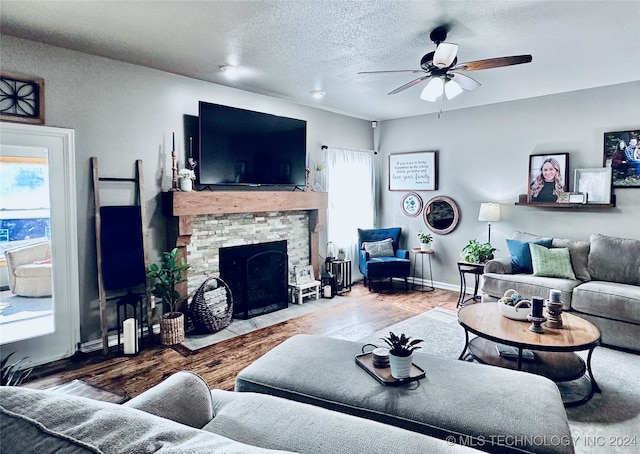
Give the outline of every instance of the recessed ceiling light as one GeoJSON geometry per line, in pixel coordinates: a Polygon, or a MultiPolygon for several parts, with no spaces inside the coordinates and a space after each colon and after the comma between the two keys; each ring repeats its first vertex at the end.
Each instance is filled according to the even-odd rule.
{"type": "Polygon", "coordinates": [[[316,99],[320,99],[324,97],[327,94],[323,91],[315,90],[317,91],[311,91],[310,93],[312,97],[316,99]]]}

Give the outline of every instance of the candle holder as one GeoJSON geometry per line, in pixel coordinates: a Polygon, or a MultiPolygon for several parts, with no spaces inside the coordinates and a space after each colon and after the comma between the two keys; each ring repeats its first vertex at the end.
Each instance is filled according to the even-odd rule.
{"type": "Polygon", "coordinates": [[[532,322],[529,328],[530,331],[540,334],[544,333],[544,329],[541,327],[542,323],[546,321],[546,318],[542,316],[543,317],[536,317],[531,314],[530,313],[527,317],[528,321],[532,322]]]}
{"type": "Polygon", "coordinates": [[[178,177],[177,158],[176,151],[172,150],[171,154],[172,164],[172,184],[171,191],[177,191],[178,189],[178,177]]]}
{"type": "Polygon", "coordinates": [[[556,329],[560,329],[563,327],[562,316],[563,306],[562,302],[557,302],[547,301],[547,321],[545,324],[546,327],[556,329]]]}

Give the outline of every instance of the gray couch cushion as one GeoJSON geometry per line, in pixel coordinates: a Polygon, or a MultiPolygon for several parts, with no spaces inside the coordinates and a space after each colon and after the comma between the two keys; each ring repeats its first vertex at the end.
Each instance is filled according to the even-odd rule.
{"type": "Polygon", "coordinates": [[[580,284],[580,281],[567,279],[546,277],[539,277],[527,274],[510,274],[486,273],[483,277],[483,282],[482,291],[487,294],[495,298],[501,298],[507,290],[514,289],[527,300],[536,295],[546,299],[548,299],[550,289],[557,289],[561,291],[561,298],[564,310],[569,310],[572,304],[573,292],[574,288],[580,284]]]}
{"type": "Polygon", "coordinates": [[[572,307],[573,309],[582,313],[633,323],[640,324],[640,287],[627,284],[622,284],[610,282],[596,281],[592,281],[578,286],[574,291],[574,297],[572,307]]]}
{"type": "Polygon", "coordinates": [[[170,453],[200,452],[215,453],[266,453],[271,451],[239,443],[219,435],[192,428],[130,408],[74,396],[18,387],[0,387],[0,447],[11,447],[11,452],[22,453],[137,453],[151,452],[170,453]]]}
{"type": "Polygon", "coordinates": [[[401,429],[391,426],[314,406],[262,394],[248,393],[238,393],[220,390],[212,390],[216,416],[204,429],[214,432],[245,443],[276,449],[286,447],[301,453],[318,454],[359,453],[375,454],[446,453],[477,452],[477,451],[459,446],[452,446],[445,441],[401,429]]]}
{"type": "Polygon", "coordinates": [[[592,280],[595,280],[621,283],[640,286],[640,241],[638,240],[617,238],[594,233],[590,238],[591,243],[589,255],[589,269],[592,280]]]}
{"type": "Polygon", "coordinates": [[[572,268],[577,279],[583,282],[589,281],[591,278],[588,267],[588,258],[590,247],[590,242],[567,239],[554,238],[552,242],[552,248],[568,248],[569,250],[572,268]]]}
{"type": "Polygon", "coordinates": [[[361,352],[362,343],[309,335],[297,335],[287,340],[257,360],[238,374],[236,381],[236,390],[274,395],[327,408],[404,428],[443,439],[449,436],[467,436],[472,442],[484,439],[486,444],[479,449],[493,452],[574,452],[566,415],[558,389],[552,381],[532,374],[415,353],[414,363],[426,370],[426,377],[417,383],[396,387],[384,386],[355,364],[355,356],[361,352]],[[525,439],[542,434],[568,443],[562,446],[530,444],[525,439]],[[495,434],[521,441],[507,446],[496,439],[493,445],[488,438],[495,434]]]}

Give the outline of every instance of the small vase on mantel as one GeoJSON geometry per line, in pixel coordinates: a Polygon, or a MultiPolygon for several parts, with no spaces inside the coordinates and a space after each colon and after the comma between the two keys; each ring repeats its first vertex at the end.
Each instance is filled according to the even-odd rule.
{"type": "Polygon", "coordinates": [[[180,190],[184,192],[189,192],[193,190],[193,181],[189,178],[183,178],[179,180],[179,182],[180,190]]]}

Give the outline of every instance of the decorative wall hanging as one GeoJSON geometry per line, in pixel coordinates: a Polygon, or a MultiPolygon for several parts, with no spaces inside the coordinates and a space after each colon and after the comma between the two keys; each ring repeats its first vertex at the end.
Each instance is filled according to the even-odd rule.
{"type": "Polygon", "coordinates": [[[530,155],[529,162],[528,185],[528,203],[535,203],[542,202],[551,203],[556,202],[560,194],[568,191],[569,169],[569,153],[548,153],[542,154],[530,155]]]}
{"type": "Polygon", "coordinates": [[[635,130],[611,132],[604,133],[603,159],[603,167],[608,167],[612,169],[612,183],[614,188],[640,188],[640,129],[635,130]]]}
{"type": "Polygon", "coordinates": [[[437,151],[427,151],[425,152],[417,152],[393,154],[389,155],[389,190],[408,190],[412,191],[421,190],[437,190],[437,151]]]}
{"type": "Polygon", "coordinates": [[[0,75],[0,120],[22,123],[37,124],[44,124],[44,79],[37,77],[8,72],[2,72],[0,75]]]}
{"type": "Polygon", "coordinates": [[[449,197],[443,196],[437,196],[426,202],[423,212],[423,218],[426,225],[432,232],[439,234],[447,234],[453,231],[457,226],[460,220],[460,214],[459,209],[455,201],[449,197]]]}
{"type": "Polygon", "coordinates": [[[416,193],[408,193],[402,198],[401,205],[402,210],[404,214],[411,217],[415,217],[419,215],[421,211],[423,206],[423,202],[420,196],[416,193]]]}

